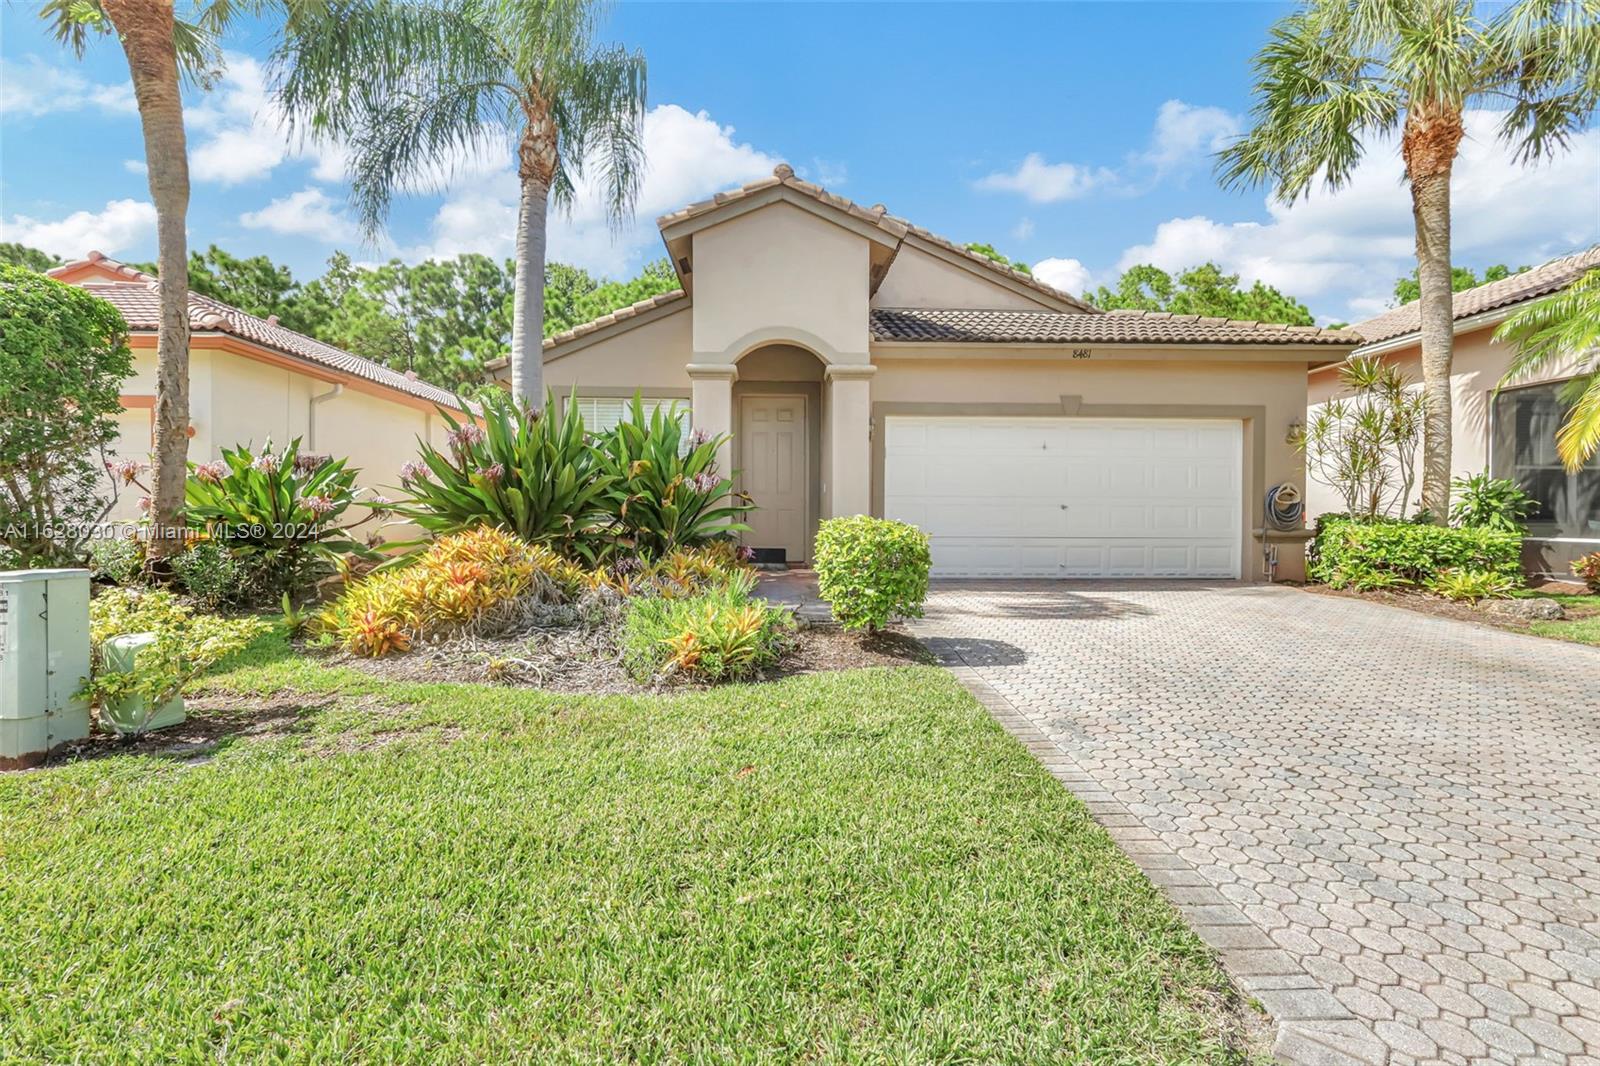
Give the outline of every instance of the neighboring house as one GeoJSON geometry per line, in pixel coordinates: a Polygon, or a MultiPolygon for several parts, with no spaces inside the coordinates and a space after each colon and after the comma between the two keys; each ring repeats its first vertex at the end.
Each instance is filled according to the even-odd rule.
{"type": "Polygon", "coordinates": [[[1304,414],[1306,371],[1342,360],[1360,340],[1350,332],[1145,312],[1104,312],[873,207],[865,208],[801,181],[782,165],[773,176],[662,217],[658,226],[684,289],[628,307],[545,341],[545,382],[560,396],[575,388],[591,418],[613,421],[635,389],[651,400],[686,402],[696,427],[734,436],[722,459],[757,504],[745,542],[769,558],[808,561],[816,523],[825,516],[869,513],[913,522],[931,534],[937,574],[970,576],[1262,578],[1267,548],[1279,551],[1277,577],[1297,578],[1304,572],[1300,539],[1262,534],[1263,494],[1279,482],[1304,483],[1304,467],[1288,436],[1304,414]]]}
{"type": "MultiPolygon", "coordinates": [[[[436,408],[458,409],[457,399],[445,390],[351,354],[199,294],[190,293],[190,462],[220,458],[220,449],[238,444],[283,444],[302,437],[302,451],[346,458],[362,472],[357,484],[374,488],[399,485],[399,466],[416,455],[419,436],[442,444],[444,430],[436,408]]],[[[136,372],[125,382],[118,457],[144,460],[150,455],[156,387],[156,346],[159,318],[158,279],[92,251],[86,259],[51,269],[48,276],[83,288],[116,306],[128,323],[136,372]]],[[[141,492],[122,490],[111,517],[121,520],[136,518],[141,492]]]]}
{"type": "MultiPolygon", "coordinates": [[[[1585,272],[1600,266],[1600,245],[1580,253],[1551,261],[1534,269],[1455,294],[1452,375],[1452,471],[1455,476],[1484,472],[1513,480],[1541,505],[1529,524],[1524,560],[1529,573],[1570,576],[1567,564],[1579,555],[1600,549],[1600,455],[1575,474],[1568,474],[1555,454],[1554,437],[1564,413],[1557,396],[1561,384],[1575,375],[1578,360],[1549,368],[1496,392],[1515,351],[1491,340],[1496,326],[1532,301],[1563,288],[1585,272]]],[[[1349,328],[1365,341],[1352,355],[1379,356],[1396,364],[1413,382],[1421,382],[1418,303],[1411,302],[1349,328]]],[[[1312,408],[1341,393],[1337,365],[1328,364],[1309,371],[1308,406],[1312,408]]],[[[1313,481],[1307,503],[1310,515],[1341,510],[1343,504],[1333,489],[1313,481]]]]}

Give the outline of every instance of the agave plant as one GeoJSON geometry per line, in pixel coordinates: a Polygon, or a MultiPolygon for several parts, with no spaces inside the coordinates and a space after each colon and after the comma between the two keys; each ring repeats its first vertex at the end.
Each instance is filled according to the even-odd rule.
{"type": "Polygon", "coordinates": [[[611,493],[616,479],[597,463],[574,395],[564,407],[547,398],[544,410],[496,390],[481,401],[479,421],[459,421],[443,410],[439,414],[449,428],[446,452],[420,440],[420,458],[401,467],[404,498],[385,505],[395,514],[439,536],[485,525],[506,530],[531,543],[545,545],[564,555],[592,559],[603,552],[612,517],[611,493]]]}
{"type": "Polygon", "coordinates": [[[732,480],[717,470],[716,452],[730,438],[694,430],[685,437],[681,410],[657,406],[648,416],[637,393],[624,419],[596,445],[598,466],[611,478],[611,494],[619,543],[653,559],[750,528],[739,519],[754,506],[747,497],[734,492],[732,480]]]}

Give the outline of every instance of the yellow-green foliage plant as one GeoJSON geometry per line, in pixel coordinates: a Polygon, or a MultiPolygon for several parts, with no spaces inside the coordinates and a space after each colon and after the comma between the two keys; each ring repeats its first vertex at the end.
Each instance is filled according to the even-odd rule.
{"type": "Polygon", "coordinates": [[[116,588],[107,590],[90,602],[91,674],[79,694],[101,708],[129,699],[142,697],[148,708],[159,708],[180,692],[183,686],[226,656],[244,647],[270,627],[266,621],[253,616],[226,618],[210,614],[198,614],[168,592],[116,588]],[[107,672],[103,667],[104,644],[117,636],[152,633],[156,642],[138,652],[135,669],[128,672],[107,672]]]}
{"type": "Polygon", "coordinates": [[[586,572],[544,546],[530,544],[503,530],[484,526],[444,537],[403,566],[379,570],[348,587],[343,596],[319,615],[316,628],[352,654],[376,658],[407,650],[418,640],[473,629],[499,608],[530,598],[540,602],[559,602],[574,595],[583,584],[586,572]]]}
{"type": "Polygon", "coordinates": [[[846,629],[881,629],[897,617],[921,617],[927,592],[931,561],[928,537],[917,527],[896,521],[863,516],[833,518],[822,522],[816,539],[814,561],[821,598],[828,602],[837,621],[846,629]]]}
{"type": "Polygon", "coordinates": [[[795,625],[789,611],[749,597],[750,583],[738,582],[686,598],[645,597],[631,602],[624,625],[623,654],[626,667],[640,681],[675,675],[708,682],[744,680],[779,661],[795,625]]]}

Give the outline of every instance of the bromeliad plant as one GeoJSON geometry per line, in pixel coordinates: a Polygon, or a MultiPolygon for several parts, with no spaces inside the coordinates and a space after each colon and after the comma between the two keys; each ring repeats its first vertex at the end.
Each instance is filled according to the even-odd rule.
{"type": "Polygon", "coordinates": [[[733,481],[717,469],[717,452],[730,438],[726,435],[712,435],[697,429],[684,436],[684,414],[676,407],[657,407],[647,416],[640,395],[635,394],[624,420],[596,444],[597,466],[612,480],[610,496],[620,546],[651,559],[663,558],[680,549],[690,548],[749,529],[740,519],[754,506],[749,498],[734,492],[733,481]]]}
{"type": "Polygon", "coordinates": [[[574,394],[564,407],[548,399],[544,410],[495,390],[482,400],[481,421],[460,421],[441,409],[440,416],[449,427],[446,452],[422,440],[420,458],[401,467],[402,488],[409,496],[392,504],[393,513],[439,536],[487,525],[507,531],[526,541],[548,547],[565,556],[592,560],[604,552],[604,536],[612,518],[610,496],[616,479],[597,465],[574,394]]]}
{"type": "Polygon", "coordinates": [[[296,588],[335,566],[342,557],[377,558],[377,553],[352,535],[353,529],[382,515],[381,509],[373,509],[356,521],[342,524],[345,514],[358,502],[357,471],[348,467],[345,460],[302,453],[299,437],[275,453],[270,438],[258,453],[247,445],[222,450],[222,461],[192,464],[186,487],[187,522],[247,561],[252,572],[263,575],[273,596],[296,588]]]}

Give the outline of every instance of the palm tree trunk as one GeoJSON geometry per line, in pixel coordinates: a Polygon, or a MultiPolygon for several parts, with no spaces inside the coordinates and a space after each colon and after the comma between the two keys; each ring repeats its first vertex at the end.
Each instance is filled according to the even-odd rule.
{"type": "Polygon", "coordinates": [[[149,186],[157,217],[160,320],[158,335],[154,465],[148,556],[157,572],[164,568],[164,561],[181,547],[189,422],[188,370],[190,341],[186,223],[189,189],[185,132],[174,36],[173,0],[104,0],[103,8],[118,33],[127,58],[142,125],[149,186]]]}
{"type": "Polygon", "coordinates": [[[1419,108],[1407,116],[1403,139],[1403,150],[1411,190],[1420,293],[1420,335],[1424,393],[1421,506],[1440,524],[1448,520],[1452,443],[1453,291],[1452,287],[1450,183],[1453,162],[1463,133],[1460,112],[1447,109],[1433,112],[1419,108]]]}
{"type": "Polygon", "coordinates": [[[513,395],[523,399],[534,409],[542,408],[545,396],[542,371],[543,318],[549,193],[558,161],[555,125],[544,102],[533,94],[524,107],[527,122],[519,147],[520,194],[516,238],[516,268],[510,362],[513,395]]]}

